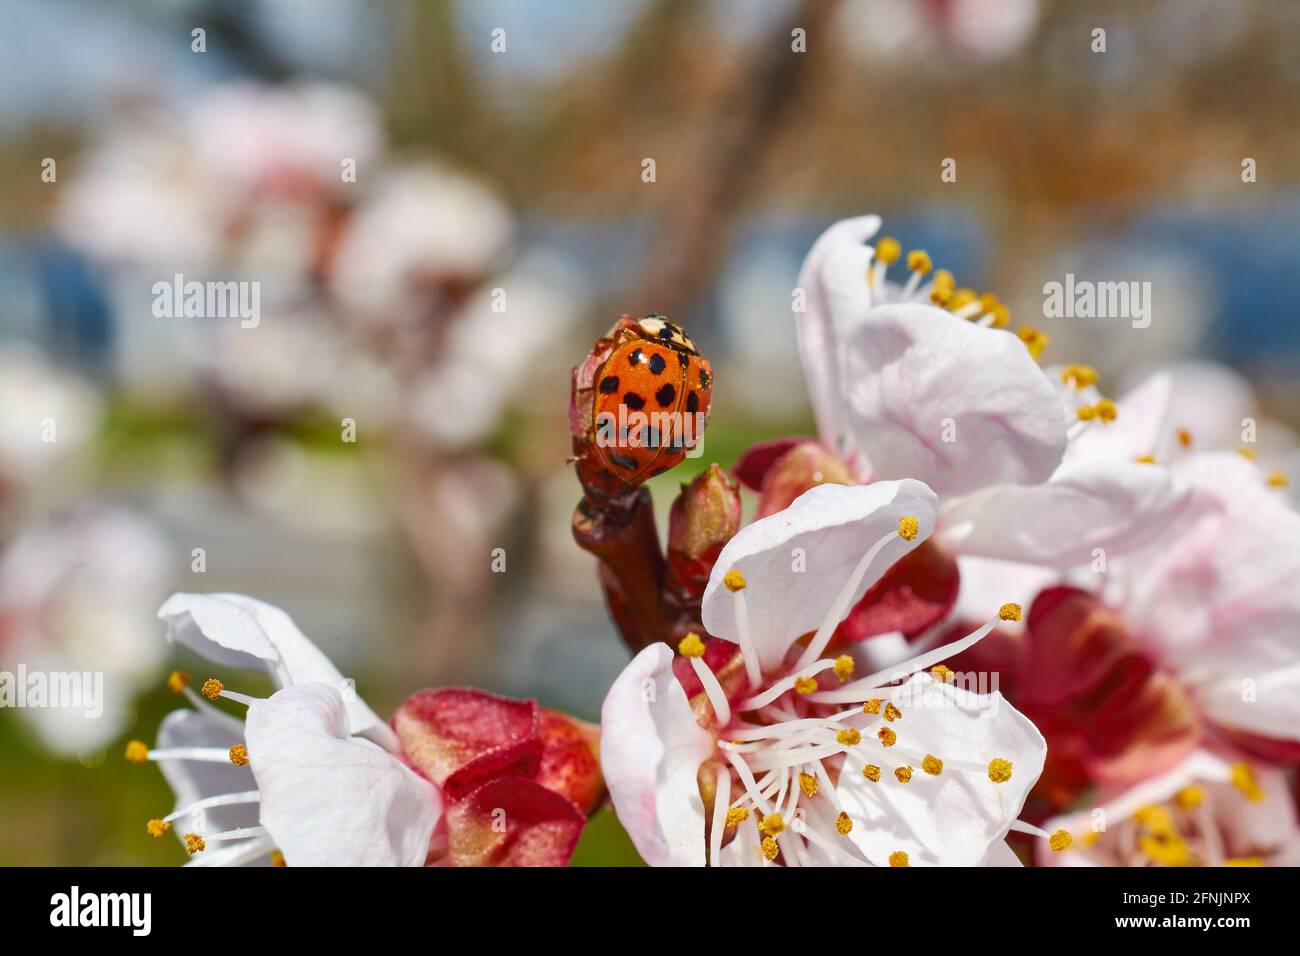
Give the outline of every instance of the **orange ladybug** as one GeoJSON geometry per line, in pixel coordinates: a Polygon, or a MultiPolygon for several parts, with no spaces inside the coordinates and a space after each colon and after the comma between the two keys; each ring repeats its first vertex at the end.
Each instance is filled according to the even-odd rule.
{"type": "Polygon", "coordinates": [[[587,446],[608,471],[627,483],[637,483],[672,468],[699,444],[707,418],[713,385],[712,369],[682,328],[659,314],[637,319],[623,317],[607,339],[611,350],[603,354],[591,377],[590,419],[586,422],[587,446]]]}

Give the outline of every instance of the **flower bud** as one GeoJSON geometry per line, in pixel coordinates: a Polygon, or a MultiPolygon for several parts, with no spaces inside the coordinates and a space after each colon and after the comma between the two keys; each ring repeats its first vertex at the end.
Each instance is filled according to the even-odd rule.
{"type": "Polygon", "coordinates": [[[741,518],[741,504],[738,483],[727,475],[717,464],[713,464],[683,488],[671,507],[669,520],[668,559],[670,569],[677,583],[689,592],[702,594],[715,560],[723,547],[739,530],[741,518]]]}

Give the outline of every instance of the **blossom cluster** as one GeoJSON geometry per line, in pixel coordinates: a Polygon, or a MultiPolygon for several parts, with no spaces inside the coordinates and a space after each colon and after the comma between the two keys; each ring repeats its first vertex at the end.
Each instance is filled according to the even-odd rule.
{"type": "Polygon", "coordinates": [[[178,671],[170,683],[191,704],[164,720],[155,745],[132,741],[127,759],[158,763],[177,795],[177,807],[146,824],[154,837],[175,831],[196,865],[564,865],[588,816],[609,804],[647,864],[670,866],[1288,865],[1300,859],[1294,773],[1300,754],[1300,524],[1284,478],[1249,434],[1230,444],[1209,370],[1165,369],[1118,398],[1101,392],[1102,374],[1082,362],[1044,366],[1048,334],[1014,322],[997,296],[962,287],[921,249],[906,254],[869,215],[835,224],[813,245],[800,274],[799,344],[817,425],[816,436],[772,439],[748,449],[727,473],[714,463],[684,486],[670,509],[666,550],[661,547],[646,478],[682,461],[681,447],[641,441],[629,467],[595,436],[599,411],[644,400],[647,382],[678,402],[693,388],[707,417],[714,373],[682,329],[660,316],[621,319],[574,372],[570,424],[582,499],[572,520],[575,540],[595,556],[612,621],[633,655],[604,698],[599,728],[526,702],[461,688],[418,691],[384,722],[281,610],[242,595],[174,595],[161,609],[169,640],[203,656],[217,669],[197,689],[178,671]],[[278,689],[261,699],[228,687],[234,670],[262,670],[278,689]]]}

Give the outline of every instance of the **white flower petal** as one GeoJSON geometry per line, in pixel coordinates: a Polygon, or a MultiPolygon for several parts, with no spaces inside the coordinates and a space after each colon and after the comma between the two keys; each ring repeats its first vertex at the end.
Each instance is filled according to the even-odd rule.
{"type": "Polygon", "coordinates": [[[1125,609],[1133,633],[1146,642],[1162,660],[1182,671],[1185,680],[1255,677],[1293,665],[1300,656],[1300,518],[1278,491],[1265,483],[1255,466],[1234,453],[1194,455],[1178,465],[1175,472],[1195,489],[1199,517],[1168,528],[1141,557],[1125,563],[1130,583],[1125,609]]]}
{"type": "MultiPolygon", "coordinates": [[[[256,790],[257,786],[249,767],[208,761],[164,760],[157,764],[176,797],[175,810],[199,800],[222,795],[256,790]]],[[[215,709],[206,707],[201,710],[181,709],[173,711],[165,717],[159,729],[155,746],[159,749],[206,747],[226,749],[244,741],[242,722],[215,709]]],[[[256,826],[258,822],[258,805],[253,803],[202,810],[174,821],[172,830],[181,839],[187,831],[204,835],[256,826]]]]}
{"type": "Polygon", "coordinates": [[[750,634],[759,662],[766,671],[780,666],[795,639],[821,625],[857,564],[877,540],[899,528],[900,518],[911,515],[918,519],[918,532],[912,541],[898,537],[884,546],[859,583],[844,613],[899,559],[924,542],[935,528],[936,496],[923,483],[909,479],[852,486],[825,484],[810,489],[784,510],[748,525],[727,543],[716,561],[702,603],[702,622],[711,635],[740,644],[736,597],[722,582],[727,571],[740,570],[748,584],[743,591],[750,634]]]}
{"type": "MultiPolygon", "coordinates": [[[[1029,609],[1039,592],[1061,579],[1059,572],[1036,565],[962,555],[958,559],[960,589],[953,616],[956,620],[975,621],[987,618],[992,608],[997,608],[1008,601],[1019,604],[1025,609],[1029,609]]],[[[998,625],[1001,630],[1013,633],[1021,633],[1025,627],[1023,619],[1019,622],[1003,621],[998,625]]],[[[873,638],[868,644],[874,643],[879,638],[873,638]]]]}
{"type": "Polygon", "coordinates": [[[285,688],[268,699],[249,705],[245,731],[252,771],[261,792],[260,818],[291,866],[422,866],[427,858],[430,838],[443,809],[436,788],[378,745],[351,736],[344,699],[333,687],[309,683],[285,688]]]}
{"type": "Polygon", "coordinates": [[[928,753],[948,762],[967,761],[983,767],[996,757],[1012,761],[1012,779],[995,785],[984,772],[964,772],[947,766],[939,776],[931,776],[916,763],[910,783],[901,783],[894,778],[888,761],[900,759],[893,748],[885,748],[871,738],[849,751],[837,785],[838,796],[855,824],[849,836],[873,864],[886,865],[893,851],[906,851],[911,865],[978,865],[1005,836],[1043,767],[1047,745],[1033,724],[997,693],[981,696],[921,674],[893,691],[890,696],[904,714],[893,726],[898,736],[897,746],[928,753]],[[862,777],[863,766],[874,762],[885,770],[878,783],[862,777]]]}
{"type": "MultiPolygon", "coordinates": [[[[1241,444],[1242,419],[1256,416],[1258,411],[1252,387],[1248,381],[1228,366],[1206,361],[1187,361],[1163,367],[1159,373],[1170,382],[1167,426],[1188,429],[1192,438],[1192,449],[1201,451],[1230,450],[1241,444]]],[[[1126,394],[1134,394],[1143,382],[1133,382],[1133,391],[1126,394]]]]}
{"type": "Polygon", "coordinates": [[[806,310],[798,315],[797,326],[799,349],[820,436],[829,446],[835,447],[843,426],[842,411],[840,328],[861,318],[873,303],[866,277],[873,252],[865,243],[880,229],[880,216],[869,215],[836,222],[818,238],[802,264],[797,285],[806,294],[806,310]]]}
{"type": "Polygon", "coordinates": [[[1146,464],[1087,463],[1063,465],[1049,482],[1032,485],[999,485],[944,502],[939,540],[943,547],[962,554],[1064,568],[1091,562],[1095,548],[1102,548],[1114,558],[1149,543],[1156,534],[1175,520],[1188,499],[1187,488],[1165,468],[1146,464]]]}
{"type": "Polygon", "coordinates": [[[1067,425],[1058,394],[1019,339],[1008,332],[980,327],[927,304],[897,304],[878,306],[844,338],[846,419],[854,447],[865,454],[877,478],[913,477],[925,482],[941,495],[966,493],[996,483],[1034,483],[1046,480],[1060,462],[1066,447],[1067,425]]]}
{"type": "Polygon", "coordinates": [[[239,594],[177,594],[172,595],[161,607],[157,616],[167,623],[167,640],[184,646],[210,661],[229,667],[265,670],[281,688],[306,683],[325,684],[344,692],[352,733],[368,736],[392,750],[397,746],[390,728],[355,693],[332,663],[298,628],[287,613],[273,605],[239,594]]]}
{"type": "Polygon", "coordinates": [[[1141,456],[1152,455],[1162,462],[1175,440],[1174,429],[1169,423],[1172,382],[1168,374],[1156,374],[1147,379],[1117,402],[1116,420],[1109,422],[1093,421],[1071,442],[1064,459],[1066,464],[1097,462],[1132,463],[1141,456]]]}
{"type": "MultiPolygon", "coordinates": [[[[1300,662],[1272,669],[1254,668],[1246,676],[1235,676],[1192,687],[1192,693],[1198,707],[1217,725],[1272,739],[1300,741],[1300,662]]],[[[1233,669],[1240,669],[1245,662],[1239,658],[1233,669]]]]}
{"type": "Polygon", "coordinates": [[[1003,840],[994,843],[980,865],[992,867],[1023,867],[1023,863],[1007,843],[1003,840]]]}
{"type": "Polygon", "coordinates": [[[706,863],[704,807],[697,781],[699,766],[713,753],[714,739],[697,724],[686,697],[672,670],[673,651],[661,642],[643,649],[616,679],[602,706],[601,766],[617,815],[643,859],[652,866],[702,866],[706,863]]]}

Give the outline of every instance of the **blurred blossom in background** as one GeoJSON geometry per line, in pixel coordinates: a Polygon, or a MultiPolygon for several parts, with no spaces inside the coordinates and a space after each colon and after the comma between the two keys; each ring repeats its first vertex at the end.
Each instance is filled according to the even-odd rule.
{"type": "MultiPolygon", "coordinates": [[[[0,565],[0,666],[104,672],[105,716],[93,722],[63,711],[0,711],[0,863],[176,862],[176,846],[137,835],[167,798],[165,783],[115,760],[122,742],[158,724],[169,666],[196,666],[165,647],[155,609],[171,590],[247,592],[287,610],[385,714],[418,687],[466,682],[591,717],[627,658],[608,621],[589,556],[573,545],[568,522],[579,492],[566,465],[568,371],[618,313],[663,312],[685,325],[717,371],[719,385],[704,455],[651,482],[661,501],[711,461],[727,466],[754,439],[812,431],[790,308],[800,260],[829,221],[870,211],[885,214],[892,233],[1049,332],[1057,358],[1097,365],[1109,394],[1156,365],[1209,358],[1229,365],[1173,403],[1194,413],[1198,394],[1221,396],[1218,421],[1272,420],[1259,452],[1294,467],[1300,415],[1300,327],[1295,318],[1300,202],[1300,6],[1288,1],[812,0],[805,2],[337,0],[10,0],[0,45],[0,565]],[[1043,317],[1044,284],[1075,279],[1151,282],[1152,323],[1043,317]],[[176,279],[256,284],[259,321],[157,314],[157,285],[176,279]],[[793,29],[806,31],[807,53],[791,55],[793,29]],[[1106,53],[1090,50],[1095,29],[1105,29],[1106,53]],[[943,160],[955,159],[955,182],[940,179],[943,160]]],[[[628,862],[631,851],[607,813],[589,827],[576,862],[628,862]]]]}

